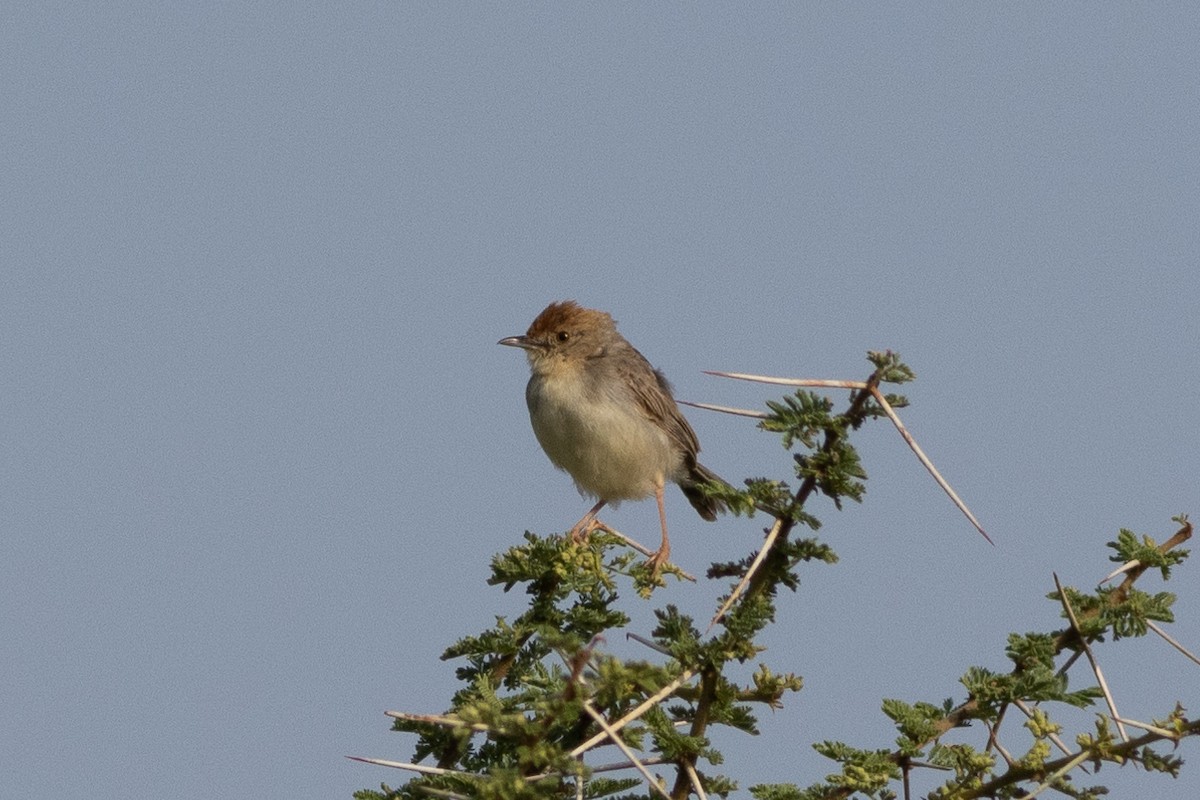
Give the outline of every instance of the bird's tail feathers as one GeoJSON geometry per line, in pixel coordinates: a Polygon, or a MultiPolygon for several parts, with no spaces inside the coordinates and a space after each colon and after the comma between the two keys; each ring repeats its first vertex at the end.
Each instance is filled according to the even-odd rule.
{"type": "Polygon", "coordinates": [[[687,481],[680,483],[680,487],[688,500],[703,519],[713,522],[719,512],[727,510],[727,504],[720,500],[705,495],[698,487],[699,483],[716,482],[729,486],[730,485],[715,473],[697,462],[692,469],[687,481]]]}

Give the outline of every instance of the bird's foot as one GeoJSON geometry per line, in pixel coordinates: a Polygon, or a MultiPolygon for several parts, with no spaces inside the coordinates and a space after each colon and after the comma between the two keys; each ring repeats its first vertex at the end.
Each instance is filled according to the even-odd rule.
{"type": "Polygon", "coordinates": [[[664,545],[657,551],[651,555],[647,562],[653,574],[657,576],[664,564],[668,562],[670,551],[669,545],[664,545]]]}
{"type": "Polygon", "coordinates": [[[588,516],[582,519],[567,533],[574,543],[579,544],[586,542],[592,533],[597,530],[608,530],[607,526],[596,518],[588,516]]]}

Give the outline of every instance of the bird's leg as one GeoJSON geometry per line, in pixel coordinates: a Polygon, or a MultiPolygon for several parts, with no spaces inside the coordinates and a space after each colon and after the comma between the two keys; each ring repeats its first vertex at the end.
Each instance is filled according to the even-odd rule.
{"type": "Polygon", "coordinates": [[[604,526],[596,518],[599,511],[606,505],[606,501],[602,499],[593,506],[570,530],[568,534],[574,543],[578,543],[586,541],[591,532],[604,526]]]}
{"type": "Polygon", "coordinates": [[[664,482],[660,479],[656,485],[655,494],[660,520],[662,538],[660,547],[650,558],[648,563],[653,573],[657,573],[668,559],[670,552],[670,547],[667,529],[664,501],[664,482]]]}

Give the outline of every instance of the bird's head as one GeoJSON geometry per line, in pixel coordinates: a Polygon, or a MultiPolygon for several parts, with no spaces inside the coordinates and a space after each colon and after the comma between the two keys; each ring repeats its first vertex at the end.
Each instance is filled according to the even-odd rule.
{"type": "Polygon", "coordinates": [[[534,372],[551,372],[560,369],[580,366],[589,359],[603,356],[610,344],[620,339],[613,320],[609,313],[581,307],[575,301],[552,302],[534,320],[524,335],[508,337],[500,340],[498,344],[523,348],[534,372]]]}

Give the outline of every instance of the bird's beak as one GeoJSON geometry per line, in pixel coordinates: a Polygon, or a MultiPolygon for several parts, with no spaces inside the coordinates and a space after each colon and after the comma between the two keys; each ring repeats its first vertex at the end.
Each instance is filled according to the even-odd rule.
{"type": "Polygon", "coordinates": [[[540,344],[536,341],[524,335],[503,338],[496,343],[502,345],[517,347],[527,350],[533,350],[540,349],[540,344]]]}

